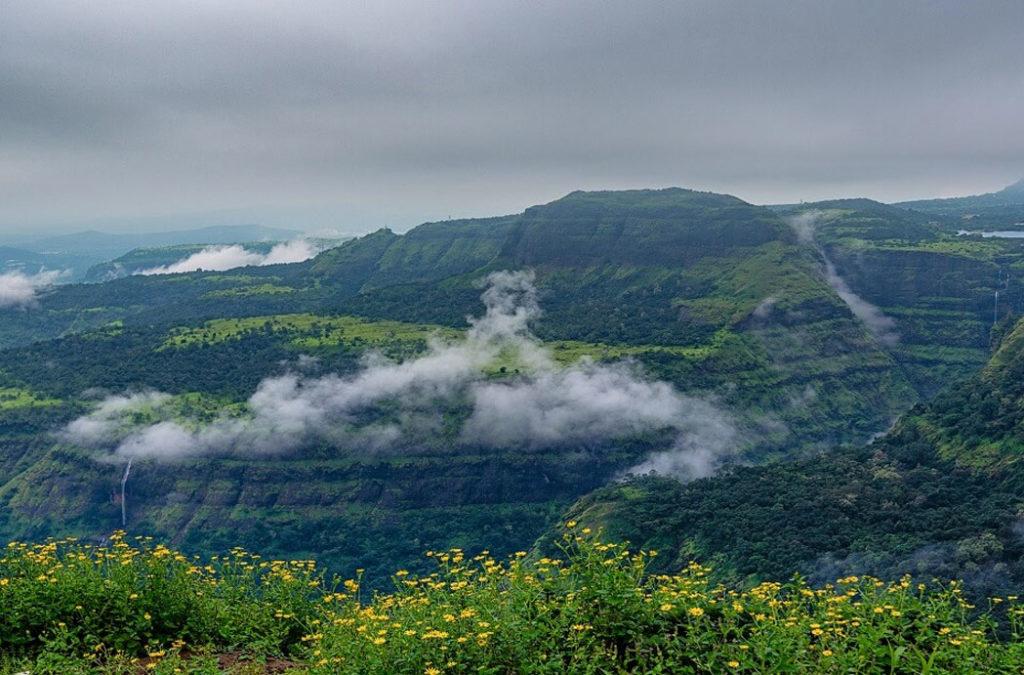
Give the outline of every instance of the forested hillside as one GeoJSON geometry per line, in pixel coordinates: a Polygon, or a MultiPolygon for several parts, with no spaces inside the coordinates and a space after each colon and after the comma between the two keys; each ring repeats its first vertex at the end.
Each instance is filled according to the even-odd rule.
{"type": "Polygon", "coordinates": [[[833,265],[837,275],[863,299],[878,308],[880,315],[892,321],[890,353],[921,395],[928,397],[950,381],[981,367],[990,354],[993,330],[998,333],[1019,316],[1024,305],[1024,240],[956,235],[941,218],[865,200],[841,200],[805,205],[782,213],[811,215],[814,242],[833,265]]]}
{"type": "Polygon", "coordinates": [[[579,501],[567,515],[615,537],[631,539],[636,545],[655,546],[667,555],[657,563],[670,570],[693,558],[716,560],[724,578],[779,578],[796,569],[815,582],[851,574],[938,576],[963,578],[976,595],[1013,591],[1023,587],[1021,525],[1024,508],[1024,470],[1021,463],[1024,431],[1024,320],[1004,340],[982,372],[967,381],[946,388],[928,404],[915,406],[888,435],[865,447],[844,449],[788,464],[740,468],[686,485],[653,476],[606,488],[579,501]]]}
{"type": "MultiPolygon", "coordinates": [[[[41,294],[33,307],[6,310],[0,329],[0,376],[3,442],[0,531],[4,536],[99,535],[121,525],[123,500],[128,531],[154,533],[196,552],[242,544],[280,555],[314,555],[339,571],[372,561],[382,570],[414,561],[422,549],[488,542],[498,553],[528,547],[573,501],[628,471],[654,468],[685,478],[706,475],[724,464],[798,458],[846,443],[861,444],[948,380],[968,375],[985,360],[992,331],[989,293],[1003,289],[995,314],[1001,326],[1021,308],[1012,269],[1017,252],[1010,243],[955,238],[932,217],[860,200],[771,210],[725,195],[672,189],[574,194],[510,217],[428,223],[400,236],[385,229],[344,244],[306,262],[217,272],[131,277],[100,284],[66,286],[41,294]],[[677,429],[679,438],[656,427],[608,432],[599,439],[579,436],[492,445],[467,442],[462,429],[473,418],[469,401],[451,400],[418,432],[382,452],[345,436],[320,436],[281,452],[255,452],[234,440],[229,451],[194,451],[197,437],[251,419],[267,385],[294,382],[298,388],[365,376],[372,352],[410,366],[437,355],[436,342],[464,346],[485,308],[485,277],[499,270],[529,270],[539,311],[529,313],[529,341],[568,373],[605,376],[629,361],[629,377],[689,396],[705,427],[677,429]],[[136,408],[116,423],[155,432],[170,424],[184,450],[169,460],[141,445],[124,488],[126,455],[112,445],[88,446],[62,432],[74,423],[89,424],[121,400],[136,408]],[[879,332],[858,302],[866,302],[893,324],[891,334],[879,332]],[[811,237],[799,218],[814,213],[811,237]]],[[[521,362],[500,353],[482,367],[480,388],[522,384],[521,362]]],[[[345,424],[408,424],[400,399],[345,424]]]]}

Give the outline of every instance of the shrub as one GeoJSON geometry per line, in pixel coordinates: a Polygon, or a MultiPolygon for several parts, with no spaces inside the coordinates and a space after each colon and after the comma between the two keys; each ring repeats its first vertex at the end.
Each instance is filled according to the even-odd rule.
{"type": "Polygon", "coordinates": [[[939,672],[1020,671],[1024,657],[1017,597],[996,598],[981,612],[965,600],[957,582],[918,584],[907,578],[888,583],[869,577],[848,577],[815,589],[799,578],[736,590],[711,582],[708,569],[694,562],[676,575],[647,574],[654,551],[629,552],[623,545],[603,542],[569,522],[562,544],[563,559],[530,557],[524,551],[499,562],[485,552],[470,557],[459,549],[430,553],[437,571],[419,577],[396,571],[394,592],[367,597],[357,579],[327,581],[311,561],[267,561],[239,549],[205,564],[142,538],[130,546],[119,533],[108,546],[88,546],[69,540],[38,545],[10,544],[0,564],[0,669],[30,668],[35,672],[139,671],[217,673],[217,653],[242,651],[259,657],[290,656],[294,671],[314,673],[454,673],[939,672]]]}

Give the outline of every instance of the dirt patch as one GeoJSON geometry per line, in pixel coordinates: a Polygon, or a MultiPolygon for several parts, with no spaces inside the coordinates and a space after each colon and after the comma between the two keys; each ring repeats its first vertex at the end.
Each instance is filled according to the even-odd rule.
{"type": "MultiPolygon", "coordinates": [[[[281,675],[291,672],[301,672],[304,664],[289,659],[276,657],[256,657],[240,652],[230,652],[214,654],[196,654],[183,651],[180,658],[186,662],[195,658],[215,658],[219,671],[233,675],[281,675]]],[[[142,675],[151,672],[150,667],[161,660],[154,658],[139,659],[137,674],[142,675]]]]}
{"type": "Polygon", "coordinates": [[[283,658],[269,657],[261,661],[255,661],[241,653],[226,653],[217,655],[218,667],[227,672],[234,673],[250,673],[262,675],[280,675],[288,671],[301,668],[303,664],[283,658]]]}

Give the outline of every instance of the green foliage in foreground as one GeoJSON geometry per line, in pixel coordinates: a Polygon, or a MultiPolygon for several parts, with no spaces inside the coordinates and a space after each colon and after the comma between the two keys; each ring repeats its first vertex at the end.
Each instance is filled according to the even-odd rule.
{"type": "Polygon", "coordinates": [[[569,522],[562,543],[565,561],[517,554],[500,563],[484,552],[471,558],[458,549],[430,554],[438,570],[419,579],[398,570],[393,593],[368,597],[357,579],[327,581],[311,561],[267,561],[239,549],[206,564],[143,539],[131,547],[117,534],[110,545],[96,548],[69,540],[34,546],[10,544],[0,566],[0,672],[219,672],[217,654],[245,652],[257,661],[278,658],[293,673],[459,673],[940,672],[1019,671],[1024,662],[1021,620],[1024,610],[1014,597],[992,599],[989,611],[976,618],[955,582],[942,586],[849,577],[814,590],[799,579],[738,590],[712,584],[708,569],[693,562],[679,574],[651,576],[646,571],[655,551],[628,552],[623,546],[599,541],[569,522]]]}

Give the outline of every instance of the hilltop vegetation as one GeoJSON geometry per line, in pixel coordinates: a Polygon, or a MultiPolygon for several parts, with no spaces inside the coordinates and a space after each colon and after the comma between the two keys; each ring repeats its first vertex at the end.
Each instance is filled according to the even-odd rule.
{"type": "Polygon", "coordinates": [[[1020,607],[1016,597],[990,599],[991,611],[976,615],[956,584],[893,582],[850,576],[815,589],[800,580],[735,589],[712,583],[708,569],[692,561],[678,574],[650,576],[646,572],[657,551],[634,551],[595,539],[590,532],[569,521],[561,558],[529,558],[521,551],[504,560],[458,549],[428,554],[436,569],[422,577],[396,570],[391,593],[370,595],[356,579],[329,579],[310,561],[267,560],[238,548],[205,562],[144,540],[132,547],[117,532],[108,546],[94,547],[63,540],[35,546],[12,543],[0,559],[0,672],[29,668],[36,673],[220,672],[222,665],[234,662],[238,672],[272,672],[269,667],[294,673],[605,673],[835,672],[894,673],[1008,671],[1024,665],[1020,607]]]}

